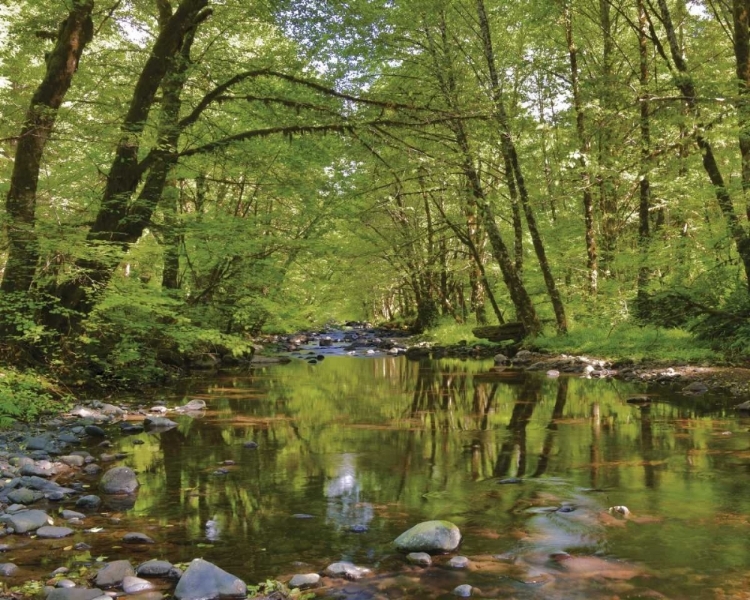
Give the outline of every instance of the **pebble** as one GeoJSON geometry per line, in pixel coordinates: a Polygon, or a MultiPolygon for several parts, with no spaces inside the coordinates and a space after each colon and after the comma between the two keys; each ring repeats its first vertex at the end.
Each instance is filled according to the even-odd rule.
{"type": "Polygon", "coordinates": [[[428,553],[424,552],[412,552],[407,554],[406,558],[409,563],[419,566],[427,567],[432,565],[432,558],[428,553]]]}
{"type": "Polygon", "coordinates": [[[471,561],[466,557],[462,556],[456,556],[451,558],[448,564],[451,568],[462,569],[468,567],[471,561]]]}

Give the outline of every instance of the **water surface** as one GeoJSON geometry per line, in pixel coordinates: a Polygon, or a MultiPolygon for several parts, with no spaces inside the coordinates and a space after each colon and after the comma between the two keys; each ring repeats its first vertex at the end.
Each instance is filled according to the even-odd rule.
{"type": "MultiPolygon", "coordinates": [[[[205,398],[209,409],[204,418],[178,417],[179,426],[168,432],[124,437],[116,447],[129,455],[123,463],[137,469],[142,486],[133,509],[119,513],[120,525],[106,525],[111,534],[140,529],[158,540],[145,554],[179,562],[201,556],[251,583],[324,569],[331,561],[348,560],[373,569],[375,576],[331,593],[353,598],[437,598],[462,582],[475,585],[485,597],[550,598],[714,598],[742,598],[750,578],[749,511],[750,423],[728,409],[729,399],[656,396],[649,406],[629,405],[625,399],[645,389],[620,382],[509,373],[487,377],[492,362],[447,360],[417,362],[391,357],[364,359],[332,356],[313,366],[303,361],[254,370],[248,374],[190,381],[164,397],[172,406],[193,398],[205,398]],[[409,526],[428,519],[450,519],[462,529],[463,541],[459,553],[473,560],[468,570],[451,570],[442,557],[428,570],[409,568],[389,543],[409,526]],[[630,517],[612,516],[605,509],[618,505],[628,506],[630,517]],[[243,446],[248,441],[258,442],[255,450],[243,446]]],[[[102,548],[112,559],[132,549],[102,548]]]]}

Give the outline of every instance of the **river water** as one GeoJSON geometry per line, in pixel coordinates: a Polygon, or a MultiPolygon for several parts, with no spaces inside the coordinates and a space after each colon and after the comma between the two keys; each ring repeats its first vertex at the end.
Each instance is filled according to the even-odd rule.
{"type": "Polygon", "coordinates": [[[143,531],[158,542],[142,550],[143,560],[154,557],[179,562],[201,556],[250,583],[322,570],[330,563],[347,559],[374,572],[360,582],[334,585],[321,596],[347,598],[448,598],[455,585],[469,583],[482,598],[750,598],[750,422],[731,411],[729,399],[655,394],[651,404],[639,407],[625,401],[645,388],[619,382],[515,373],[488,376],[492,361],[428,360],[410,361],[403,357],[360,358],[331,356],[315,365],[302,361],[256,369],[242,375],[189,380],[161,397],[173,406],[194,398],[205,399],[209,408],[203,417],[176,416],[179,427],[159,434],[145,433],[116,440],[115,450],[128,454],[122,463],[137,469],[141,485],[134,508],[113,513],[92,553],[131,558],[133,550],[116,545],[123,531],[143,531]],[[468,569],[450,569],[447,555],[427,569],[408,566],[390,545],[393,539],[417,522],[446,518],[460,527],[464,539],[457,553],[471,559],[468,569]],[[612,506],[627,506],[630,515],[606,512],[612,506]]]}

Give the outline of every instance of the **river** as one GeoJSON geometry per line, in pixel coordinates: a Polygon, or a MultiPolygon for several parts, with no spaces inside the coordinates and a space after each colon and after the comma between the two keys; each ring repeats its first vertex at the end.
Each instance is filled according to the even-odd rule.
{"type": "MultiPolygon", "coordinates": [[[[323,570],[329,563],[347,559],[374,572],[359,582],[335,585],[322,597],[361,598],[446,598],[457,584],[469,583],[480,597],[549,598],[746,598],[750,580],[750,422],[731,411],[729,399],[706,397],[697,399],[650,390],[653,402],[644,406],[625,401],[645,388],[620,382],[516,373],[487,376],[493,362],[448,359],[411,361],[403,357],[362,358],[331,356],[314,365],[301,360],[252,370],[246,374],[187,380],[161,397],[170,406],[201,397],[209,406],[201,417],[179,416],[177,428],[158,434],[143,433],[115,440],[114,450],[128,456],[121,462],[137,470],[141,485],[134,508],[114,513],[89,555],[132,558],[132,549],[116,545],[123,531],[143,531],[158,542],[141,551],[143,560],[154,557],[179,562],[202,556],[250,583],[323,570]],[[442,556],[428,569],[409,566],[390,544],[394,538],[417,522],[443,518],[458,525],[464,537],[458,553],[471,559],[467,569],[450,568],[442,556]],[[630,515],[606,512],[613,506],[626,506],[630,515]]],[[[58,566],[60,557],[49,557],[50,565],[58,566]]]]}

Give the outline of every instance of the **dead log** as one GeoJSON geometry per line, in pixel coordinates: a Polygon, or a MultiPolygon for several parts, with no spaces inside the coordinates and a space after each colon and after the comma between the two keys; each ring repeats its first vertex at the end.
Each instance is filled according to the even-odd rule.
{"type": "Polygon", "coordinates": [[[528,334],[522,322],[512,322],[499,325],[473,328],[472,332],[475,337],[482,339],[486,339],[492,342],[497,343],[505,341],[512,341],[519,342],[528,334]]]}

